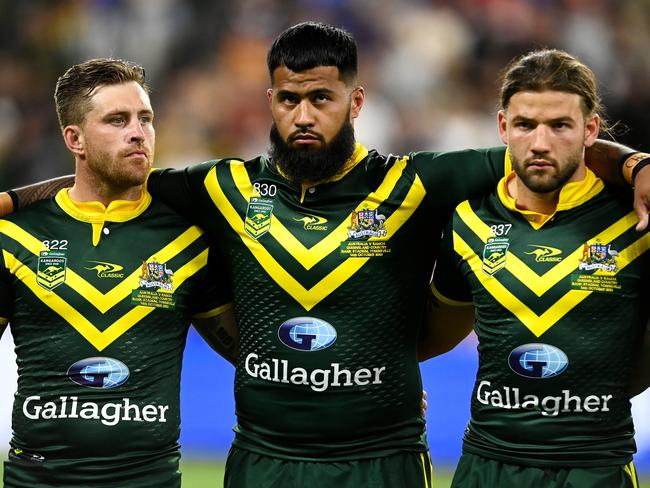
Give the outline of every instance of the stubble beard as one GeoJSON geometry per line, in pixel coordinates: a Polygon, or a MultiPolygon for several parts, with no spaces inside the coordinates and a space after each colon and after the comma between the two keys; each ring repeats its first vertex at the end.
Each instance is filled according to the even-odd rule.
{"type": "Polygon", "coordinates": [[[100,186],[110,193],[120,193],[136,187],[141,186],[145,183],[151,168],[151,163],[152,155],[150,154],[147,163],[133,162],[124,159],[125,154],[112,155],[108,152],[101,149],[93,149],[89,147],[87,153],[87,165],[90,170],[96,185],[100,186]]]}
{"type": "Polygon", "coordinates": [[[528,158],[523,163],[511,153],[511,158],[514,170],[517,176],[528,189],[536,193],[548,193],[556,191],[562,188],[571,178],[580,166],[582,159],[582,151],[578,151],[566,157],[566,161],[563,165],[559,165],[556,159],[548,158],[543,158],[552,163],[556,171],[551,174],[547,174],[547,170],[541,171],[537,171],[528,169],[531,160],[536,158],[528,158]]]}
{"type": "Polygon", "coordinates": [[[354,128],[347,117],[343,125],[335,137],[327,144],[320,148],[294,148],[282,139],[275,123],[271,126],[270,135],[270,144],[269,155],[272,160],[289,180],[296,184],[321,181],[332,177],[340,172],[355,150],[354,128]]]}

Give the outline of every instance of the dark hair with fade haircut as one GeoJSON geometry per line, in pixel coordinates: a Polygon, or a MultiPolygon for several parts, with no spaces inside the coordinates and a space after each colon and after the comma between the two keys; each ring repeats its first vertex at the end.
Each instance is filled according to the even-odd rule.
{"type": "Polygon", "coordinates": [[[86,115],[91,109],[91,98],[94,90],[99,86],[120,84],[135,81],[149,94],[149,88],[145,81],[145,70],[140,66],[131,62],[117,59],[105,58],[97,58],[88,60],[70,67],[63,75],[58,78],[55,89],[54,98],[58,118],[61,129],[70,124],[78,125],[82,124],[86,115]]]}
{"type": "Polygon", "coordinates": [[[318,22],[303,22],[285,30],[275,39],[268,53],[267,62],[270,77],[273,82],[273,73],[278,67],[285,66],[292,71],[299,72],[321,66],[334,66],[338,68],[341,79],[347,83],[351,83],[356,79],[357,71],[357,47],[356,42],[352,34],[341,28],[318,22]]]}
{"type": "Polygon", "coordinates": [[[502,110],[506,110],[512,96],[521,91],[529,91],[538,92],[546,90],[550,90],[576,94],[580,96],[582,110],[585,117],[597,114],[601,117],[600,131],[611,132],[605,119],[604,108],[598,92],[598,84],[594,73],[589,67],[567,52],[555,49],[539,49],[516,58],[507,66],[502,75],[501,80],[500,101],[502,110]]]}

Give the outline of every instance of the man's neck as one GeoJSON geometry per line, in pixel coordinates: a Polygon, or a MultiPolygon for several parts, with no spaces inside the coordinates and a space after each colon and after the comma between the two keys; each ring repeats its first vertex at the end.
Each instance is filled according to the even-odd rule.
{"type": "Polygon", "coordinates": [[[76,202],[83,202],[96,201],[101,203],[107,208],[112,201],[121,200],[135,201],[141,198],[143,189],[143,185],[136,186],[125,189],[119,189],[111,188],[100,182],[97,184],[87,184],[77,179],[73,187],[69,190],[68,194],[71,199],[76,202]]]}
{"type": "Polygon", "coordinates": [[[556,209],[561,189],[552,192],[544,193],[538,193],[532,191],[516,176],[508,181],[507,187],[509,195],[515,200],[517,208],[547,215],[552,214],[556,209]]]}

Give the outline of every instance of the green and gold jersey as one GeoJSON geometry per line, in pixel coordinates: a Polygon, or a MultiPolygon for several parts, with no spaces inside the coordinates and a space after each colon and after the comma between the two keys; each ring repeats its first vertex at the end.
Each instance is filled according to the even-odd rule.
{"type": "MultiPolygon", "coordinates": [[[[181,360],[191,316],[211,317],[222,312],[231,296],[215,286],[214,267],[203,232],[146,193],[138,202],[115,201],[106,208],[98,202],[75,204],[64,189],[52,200],[42,201],[0,222],[0,247],[3,254],[0,269],[0,317],[9,322],[16,347],[18,371],[18,388],[13,406],[13,435],[9,465],[24,465],[36,475],[47,472],[50,482],[67,478],[57,486],[109,482],[116,476],[131,473],[120,486],[134,486],[148,463],[169,455],[177,459],[179,430],[179,397],[181,360]],[[61,472],[49,469],[56,465],[61,472]]],[[[176,486],[177,462],[168,464],[160,476],[176,486]]]]}
{"type": "Polygon", "coordinates": [[[609,189],[589,170],[584,180],[567,184],[561,191],[557,212],[550,216],[519,210],[507,192],[507,177],[500,182],[496,193],[481,200],[460,203],[444,236],[433,283],[434,293],[445,303],[473,302],[476,312],[475,330],[478,337],[479,366],[471,404],[471,418],[464,440],[464,451],[504,462],[534,466],[597,466],[629,463],[635,450],[628,386],[645,327],[649,294],[650,234],[636,232],[631,195],[626,191],[609,189]]]}
{"type": "Polygon", "coordinates": [[[342,460],[386,455],[403,450],[423,450],[424,421],[420,412],[421,382],[415,346],[442,224],[458,202],[468,195],[488,192],[503,173],[503,149],[442,154],[422,153],[401,157],[384,157],[359,145],[341,175],[318,185],[295,186],[282,177],[267,159],[212,161],[183,170],[153,172],[148,183],[151,192],[200,225],[222,253],[230,275],[240,333],[240,350],[235,383],[237,421],[235,445],[255,452],[288,459],[342,460]]]}

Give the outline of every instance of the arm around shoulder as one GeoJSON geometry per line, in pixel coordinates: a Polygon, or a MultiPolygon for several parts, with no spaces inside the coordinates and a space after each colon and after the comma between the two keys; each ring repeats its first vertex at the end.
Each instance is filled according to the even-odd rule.
{"type": "Polygon", "coordinates": [[[474,323],[474,307],[472,303],[452,303],[445,300],[439,300],[432,294],[428,302],[424,323],[421,328],[418,340],[418,358],[420,362],[433,357],[448,352],[461,342],[472,331],[474,323]]]}
{"type": "Polygon", "coordinates": [[[219,315],[211,317],[193,318],[192,323],[195,328],[206,342],[212,349],[234,365],[237,359],[239,351],[239,333],[235,318],[234,308],[230,305],[219,315]]]}

